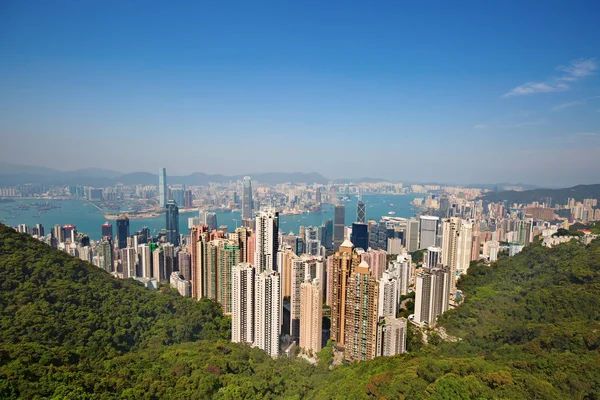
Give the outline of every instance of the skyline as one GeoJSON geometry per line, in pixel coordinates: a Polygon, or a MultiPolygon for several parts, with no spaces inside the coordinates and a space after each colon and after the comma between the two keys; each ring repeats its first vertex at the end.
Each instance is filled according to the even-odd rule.
{"type": "Polygon", "coordinates": [[[171,175],[186,175],[195,171],[231,175],[254,171],[277,172],[316,171],[331,179],[373,177],[397,181],[467,183],[521,182],[552,187],[596,183],[600,170],[596,160],[600,150],[600,89],[598,49],[593,37],[600,37],[600,3],[584,1],[547,5],[543,8],[514,1],[491,7],[473,1],[462,9],[440,2],[400,6],[384,1],[374,9],[365,3],[348,7],[340,2],[293,5],[268,2],[235,5],[181,3],[167,6],[158,2],[85,4],[68,1],[48,3],[27,1],[3,4],[0,18],[0,50],[5,57],[0,65],[0,157],[3,162],[72,170],[91,167],[129,172],[150,171],[154,174],[163,165],[171,175]],[[242,167],[234,161],[242,159],[250,163],[242,167]]]}

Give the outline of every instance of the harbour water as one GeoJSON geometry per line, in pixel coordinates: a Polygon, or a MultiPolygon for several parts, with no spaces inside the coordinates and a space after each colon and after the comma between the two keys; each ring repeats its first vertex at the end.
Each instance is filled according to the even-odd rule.
{"type": "MultiPolygon", "coordinates": [[[[93,206],[86,201],[76,200],[23,199],[10,202],[0,202],[0,222],[6,225],[15,226],[22,224],[33,226],[38,223],[42,224],[48,234],[53,226],[57,224],[61,225],[70,224],[76,226],[77,230],[88,235],[91,239],[96,240],[100,239],[101,233],[101,226],[105,221],[102,211],[93,206]],[[52,208],[40,213],[33,203],[47,203],[58,208],[52,208]]],[[[388,216],[390,211],[397,217],[412,217],[417,211],[410,202],[418,195],[363,195],[362,199],[366,204],[366,214],[367,219],[379,220],[382,216],[388,216]]],[[[300,226],[319,226],[329,219],[333,219],[333,205],[323,204],[322,212],[280,216],[280,230],[285,234],[292,232],[297,234],[300,226]]],[[[165,216],[161,216],[154,218],[130,220],[130,232],[134,232],[146,226],[154,233],[165,228],[165,216]]],[[[229,232],[241,225],[241,217],[240,212],[222,211],[216,211],[218,226],[226,225],[229,232]]],[[[351,197],[350,201],[342,203],[345,207],[345,224],[349,225],[356,220],[356,213],[357,197],[351,197]]],[[[182,233],[187,232],[188,224],[188,218],[198,216],[198,211],[185,213],[180,213],[180,229],[182,233]]],[[[116,228],[116,221],[110,221],[113,225],[113,232],[116,228]]]]}

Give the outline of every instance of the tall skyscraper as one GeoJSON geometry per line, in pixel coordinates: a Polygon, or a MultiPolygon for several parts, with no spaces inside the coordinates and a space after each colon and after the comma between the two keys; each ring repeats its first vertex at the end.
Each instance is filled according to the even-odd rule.
{"type": "Polygon", "coordinates": [[[349,241],[344,241],[337,252],[331,258],[331,262],[328,266],[327,276],[328,282],[328,298],[330,299],[331,315],[331,338],[339,346],[344,346],[344,336],[346,320],[346,294],[348,290],[348,281],[351,274],[361,261],[360,256],[354,249],[353,244],[349,241]]]}
{"type": "Polygon", "coordinates": [[[460,227],[460,231],[458,241],[457,262],[456,269],[459,273],[464,274],[466,273],[469,267],[471,261],[472,245],[472,232],[473,224],[470,222],[463,221],[460,227]]]}
{"type": "Polygon", "coordinates": [[[242,219],[251,219],[253,216],[253,205],[252,192],[251,177],[247,176],[243,178],[243,184],[242,207],[242,219]]]}
{"type": "Polygon", "coordinates": [[[171,200],[167,202],[166,209],[166,241],[178,247],[180,243],[179,224],[179,212],[177,204],[171,200]]]}
{"type": "Polygon", "coordinates": [[[139,276],[144,278],[148,278],[152,277],[152,270],[153,272],[152,263],[152,253],[151,247],[147,244],[142,244],[138,246],[138,255],[139,260],[138,264],[139,268],[139,276]]]}
{"type": "Polygon", "coordinates": [[[301,285],[300,314],[300,331],[299,346],[306,352],[311,352],[314,354],[320,351],[322,347],[322,305],[323,291],[318,279],[311,280],[310,275],[307,275],[304,282],[301,285]]]}
{"type": "Polygon", "coordinates": [[[112,241],[109,239],[103,239],[100,243],[98,251],[98,256],[102,258],[104,263],[104,268],[106,272],[112,272],[114,267],[113,256],[113,250],[112,241]]]}
{"type": "Polygon", "coordinates": [[[305,228],[304,235],[304,240],[305,248],[304,253],[309,254],[315,256],[319,255],[320,252],[321,242],[319,239],[319,229],[315,227],[310,226],[305,228]]]}
{"type": "Polygon", "coordinates": [[[438,233],[438,228],[439,218],[434,216],[421,216],[420,219],[419,247],[419,249],[426,249],[431,246],[435,246],[438,233]]]}
{"type": "Polygon", "coordinates": [[[359,224],[363,224],[367,223],[367,206],[364,201],[363,202],[360,198],[356,204],[356,220],[359,224]]]}
{"type": "Polygon", "coordinates": [[[113,238],[113,231],[112,224],[111,224],[107,221],[101,226],[102,238],[107,238],[112,240],[113,238]]]}
{"type": "Polygon", "coordinates": [[[129,218],[123,214],[118,217],[117,222],[117,249],[123,249],[127,247],[127,239],[129,236],[129,218]]]}
{"type": "Polygon", "coordinates": [[[391,271],[384,272],[382,277],[379,281],[379,290],[378,313],[379,316],[391,316],[395,317],[398,311],[399,299],[398,280],[391,271]]]}
{"type": "Polygon", "coordinates": [[[435,326],[438,316],[447,310],[449,305],[450,281],[449,272],[448,268],[423,268],[416,278],[415,307],[414,322],[421,325],[435,326]]]}
{"type": "Polygon", "coordinates": [[[204,215],[204,224],[208,226],[209,231],[217,230],[218,226],[217,221],[217,217],[216,213],[212,212],[205,212],[204,215]]]}
{"type": "Polygon", "coordinates": [[[333,221],[332,219],[328,219],[325,224],[323,230],[324,232],[322,236],[322,243],[328,251],[333,249],[333,234],[334,228],[333,221]]]}
{"type": "Polygon", "coordinates": [[[167,196],[168,194],[167,187],[166,168],[161,168],[159,172],[159,204],[161,207],[165,207],[167,203],[167,196]]]}
{"type": "Polygon", "coordinates": [[[183,203],[184,208],[188,209],[193,207],[193,196],[192,191],[188,189],[184,191],[184,205],[183,203]]]}
{"type": "Polygon", "coordinates": [[[122,264],[123,270],[123,277],[124,279],[136,277],[136,272],[137,256],[134,248],[130,247],[125,248],[120,250],[121,254],[120,256],[122,264]]]}
{"type": "Polygon", "coordinates": [[[160,282],[167,281],[169,277],[166,275],[164,254],[162,248],[158,247],[152,253],[153,262],[152,263],[153,268],[152,277],[156,279],[160,282]]]}
{"type": "Polygon", "coordinates": [[[376,357],[377,349],[378,301],[379,297],[379,286],[376,280],[370,273],[369,268],[366,262],[361,262],[352,273],[348,280],[348,290],[346,294],[346,308],[344,337],[345,357],[346,361],[361,361],[370,360],[376,357]]]}
{"type": "Polygon", "coordinates": [[[456,275],[458,260],[458,255],[459,235],[461,228],[461,219],[456,217],[443,219],[442,224],[442,265],[449,267],[450,273],[450,294],[453,298],[456,293],[456,275]]]}
{"type": "Polygon", "coordinates": [[[413,218],[408,220],[404,237],[404,243],[405,247],[409,252],[413,252],[419,249],[419,220],[413,218]]]}
{"type": "Polygon", "coordinates": [[[333,248],[337,250],[344,241],[345,212],[345,205],[336,205],[334,211],[334,220],[333,243],[333,248]]]}
{"type": "Polygon", "coordinates": [[[301,258],[296,258],[291,260],[291,273],[290,277],[291,279],[290,284],[291,288],[290,305],[290,327],[289,331],[293,340],[298,340],[300,335],[300,323],[301,301],[301,285],[303,284],[305,277],[305,264],[301,258]]]}
{"type": "Polygon", "coordinates": [[[356,248],[361,248],[366,251],[368,248],[368,239],[369,241],[368,226],[364,223],[357,222],[352,224],[352,231],[350,240],[356,248]]]}
{"type": "Polygon", "coordinates": [[[188,281],[191,280],[191,254],[187,251],[180,251],[178,254],[178,269],[179,273],[183,278],[183,279],[188,281]]]}
{"type": "Polygon", "coordinates": [[[409,289],[410,283],[412,276],[412,259],[410,255],[406,254],[397,255],[397,259],[390,263],[390,269],[394,275],[394,276],[398,278],[398,293],[400,296],[409,294],[409,289]]]}
{"type": "Polygon", "coordinates": [[[365,224],[366,222],[366,205],[360,198],[357,203],[357,217],[356,222],[358,223],[365,224]]]}
{"type": "Polygon", "coordinates": [[[255,294],[254,345],[263,350],[273,357],[277,357],[280,352],[279,340],[281,332],[281,287],[280,276],[278,272],[270,270],[266,270],[256,275],[255,294]]]}
{"type": "Polygon", "coordinates": [[[254,338],[255,291],[255,268],[249,263],[241,263],[233,267],[232,274],[232,342],[241,343],[253,344],[254,338]]]}
{"type": "Polygon", "coordinates": [[[256,218],[256,236],[254,258],[254,265],[257,270],[257,275],[266,270],[277,270],[277,254],[279,247],[279,213],[272,209],[261,210],[259,214],[256,218]]]}

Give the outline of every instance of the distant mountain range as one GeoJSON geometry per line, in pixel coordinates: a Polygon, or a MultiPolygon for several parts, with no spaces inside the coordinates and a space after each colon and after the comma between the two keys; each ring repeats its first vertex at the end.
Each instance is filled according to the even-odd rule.
{"type": "MultiPolygon", "coordinates": [[[[125,174],[116,171],[94,168],[89,168],[66,172],[43,167],[7,164],[0,163],[0,186],[8,186],[27,183],[32,183],[56,185],[83,185],[103,187],[121,183],[128,185],[134,184],[153,185],[158,184],[158,175],[145,172],[138,172],[125,174]]],[[[246,175],[259,182],[269,184],[276,184],[288,182],[299,183],[311,183],[326,184],[330,180],[315,172],[307,173],[298,172],[290,173],[273,172],[269,173],[251,173],[243,175],[236,175],[230,176],[218,174],[208,174],[197,172],[183,176],[168,176],[167,180],[169,184],[205,185],[211,182],[221,183],[240,180],[246,175]]]]}
{"type": "Polygon", "coordinates": [[[580,202],[585,198],[591,198],[600,199],[600,184],[594,184],[592,185],[580,185],[568,188],[558,189],[540,189],[521,191],[507,191],[487,193],[480,198],[490,202],[496,202],[507,201],[509,205],[515,203],[520,204],[524,204],[542,200],[542,198],[548,197],[552,198],[552,204],[565,204],[568,198],[574,198],[580,202]]]}

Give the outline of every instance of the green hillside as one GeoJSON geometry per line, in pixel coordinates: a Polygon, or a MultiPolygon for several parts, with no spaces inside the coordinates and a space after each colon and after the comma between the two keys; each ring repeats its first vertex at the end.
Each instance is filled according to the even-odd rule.
{"type": "MultiPolygon", "coordinates": [[[[97,269],[2,226],[0,233],[0,398],[191,399],[309,398],[466,399],[600,399],[600,240],[587,246],[574,242],[549,249],[534,244],[513,258],[501,260],[491,266],[474,264],[459,284],[467,298],[462,306],[445,314],[441,321],[448,334],[461,338],[455,343],[443,341],[434,335],[428,345],[422,345],[414,332],[409,332],[409,354],[329,369],[326,361],[316,367],[297,359],[273,360],[262,351],[228,342],[229,324],[214,303],[205,301],[199,303],[173,295],[170,291],[152,292],[132,282],[117,280],[97,269]]],[[[320,355],[323,361],[331,359],[331,348],[325,348],[320,355]]]]}
{"type": "Polygon", "coordinates": [[[568,188],[556,189],[539,189],[519,191],[488,192],[481,196],[483,200],[491,202],[499,202],[506,201],[510,205],[515,203],[520,204],[526,204],[541,200],[548,197],[552,198],[553,205],[558,204],[566,204],[569,197],[582,201],[586,198],[600,199],[600,184],[594,184],[592,185],[580,185],[568,188]]]}

